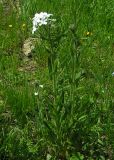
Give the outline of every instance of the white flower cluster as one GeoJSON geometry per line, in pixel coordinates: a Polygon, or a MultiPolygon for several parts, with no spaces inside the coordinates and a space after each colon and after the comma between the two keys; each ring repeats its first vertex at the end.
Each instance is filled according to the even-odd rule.
{"type": "MultiPolygon", "coordinates": [[[[38,96],[39,93],[38,92],[34,92],[34,95],[37,96],[38,96]]],[[[41,88],[45,87],[43,85],[39,85],[40,89],[41,88]]]]}
{"type": "Polygon", "coordinates": [[[34,33],[37,29],[37,27],[44,25],[48,25],[46,24],[50,21],[55,21],[55,19],[50,19],[50,15],[51,16],[54,14],[49,14],[45,12],[40,12],[42,13],[36,13],[33,19],[33,25],[32,34],[34,34],[34,33]]]}

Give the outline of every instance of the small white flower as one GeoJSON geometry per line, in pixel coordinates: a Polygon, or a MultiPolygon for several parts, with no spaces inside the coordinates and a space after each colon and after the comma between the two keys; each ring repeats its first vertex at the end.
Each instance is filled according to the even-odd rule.
{"type": "Polygon", "coordinates": [[[112,76],[114,76],[114,72],[112,72],[112,76]]]}
{"type": "Polygon", "coordinates": [[[39,85],[40,88],[43,88],[43,85],[39,85]]]}
{"type": "Polygon", "coordinates": [[[38,96],[38,92],[35,92],[34,95],[37,96],[38,96]]]}
{"type": "Polygon", "coordinates": [[[51,160],[52,158],[53,157],[49,154],[47,154],[46,160],[51,160]]]}
{"type": "Polygon", "coordinates": [[[33,25],[32,34],[34,34],[34,33],[37,29],[39,26],[46,25],[49,23],[47,22],[52,22],[57,21],[55,19],[51,19],[50,16],[54,15],[53,14],[49,14],[45,12],[40,12],[42,13],[36,13],[33,19],[33,25]]]}
{"type": "Polygon", "coordinates": [[[34,25],[33,27],[32,34],[34,34],[34,33],[37,29],[34,25]]]}

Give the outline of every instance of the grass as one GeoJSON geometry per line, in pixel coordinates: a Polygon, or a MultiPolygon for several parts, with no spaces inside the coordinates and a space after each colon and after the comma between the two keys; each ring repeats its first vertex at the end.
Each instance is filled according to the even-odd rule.
{"type": "Polygon", "coordinates": [[[114,78],[112,74],[114,70],[114,58],[113,54],[114,46],[113,36],[114,30],[114,2],[87,0],[85,4],[83,0],[64,0],[60,1],[48,0],[19,1],[20,7],[10,0],[7,3],[0,1],[0,17],[1,21],[0,30],[0,86],[0,123],[1,127],[0,134],[0,156],[1,160],[13,160],[17,159],[32,160],[97,160],[114,160],[114,113],[113,109],[114,103],[114,78]],[[55,26],[50,28],[49,25],[40,27],[36,33],[32,36],[32,19],[35,13],[43,11],[52,13],[54,18],[56,18],[55,26]],[[32,52],[32,56],[28,57],[23,53],[23,47],[25,40],[31,38],[38,39],[32,52]]]}

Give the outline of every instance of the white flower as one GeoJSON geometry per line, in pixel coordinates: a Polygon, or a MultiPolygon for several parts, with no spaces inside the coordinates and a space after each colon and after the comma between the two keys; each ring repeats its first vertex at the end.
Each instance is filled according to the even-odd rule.
{"type": "Polygon", "coordinates": [[[112,76],[114,76],[114,72],[112,72],[112,76]]]}
{"type": "Polygon", "coordinates": [[[38,29],[36,28],[43,25],[47,25],[49,21],[53,22],[57,20],[53,19],[50,19],[50,16],[52,16],[52,14],[49,14],[45,12],[40,12],[42,13],[36,13],[33,19],[33,25],[32,34],[34,34],[34,32],[38,29]]]}
{"type": "Polygon", "coordinates": [[[39,85],[40,88],[43,88],[43,85],[39,85]]]}
{"type": "Polygon", "coordinates": [[[34,34],[34,33],[37,29],[34,25],[33,27],[32,34],[34,34]]]}
{"type": "Polygon", "coordinates": [[[37,96],[38,96],[38,92],[35,92],[34,95],[37,96]]]}

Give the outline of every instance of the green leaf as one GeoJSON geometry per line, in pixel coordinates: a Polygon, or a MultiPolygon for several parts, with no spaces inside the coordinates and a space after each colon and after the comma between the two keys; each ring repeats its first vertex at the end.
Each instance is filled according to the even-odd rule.
{"type": "Polygon", "coordinates": [[[84,158],[84,156],[78,152],[77,155],[73,155],[70,159],[71,160],[83,160],[84,158]]]}

